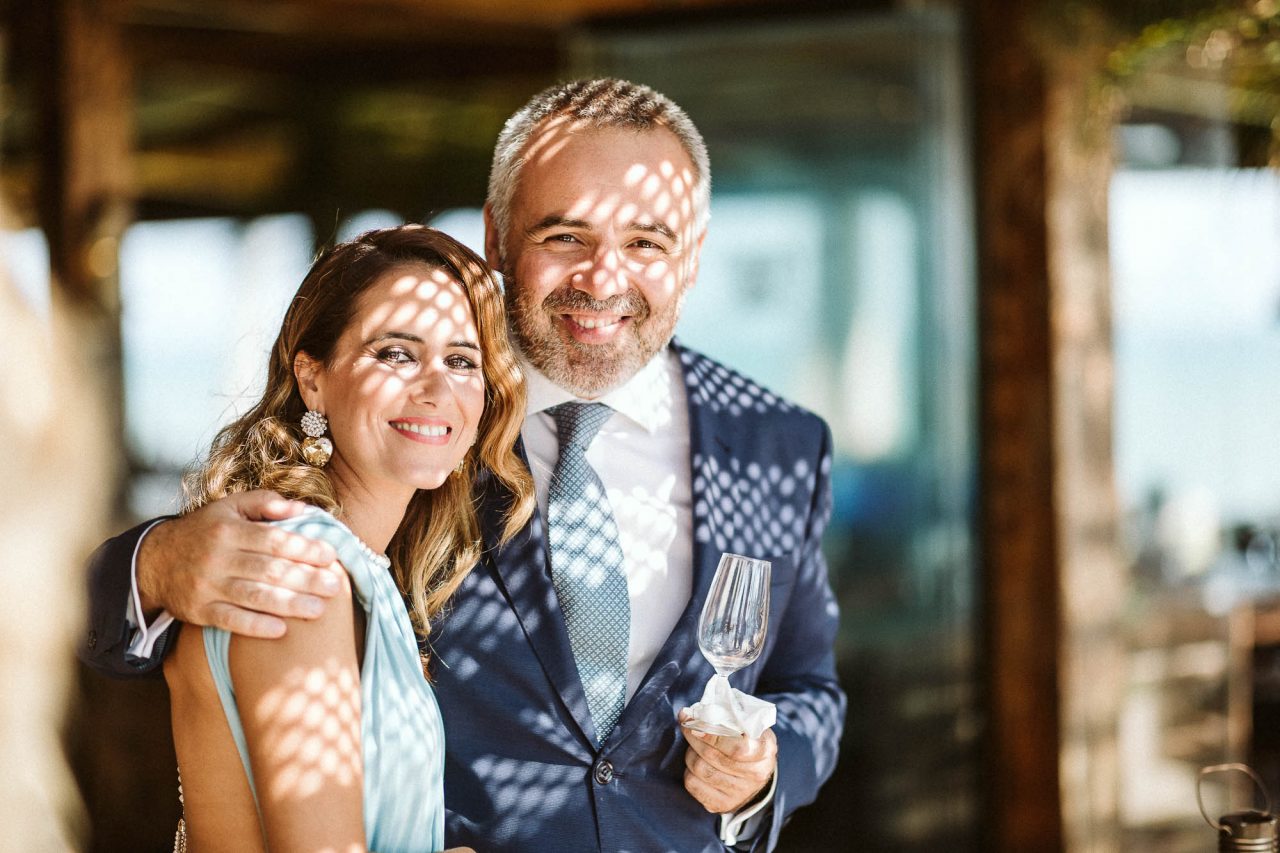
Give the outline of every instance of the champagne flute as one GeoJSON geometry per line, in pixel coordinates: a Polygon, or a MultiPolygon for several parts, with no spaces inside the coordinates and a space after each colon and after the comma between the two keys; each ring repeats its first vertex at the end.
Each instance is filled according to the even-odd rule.
{"type": "MultiPolygon", "coordinates": [[[[727,676],[755,661],[763,650],[768,623],[770,574],[771,564],[767,561],[725,552],[721,558],[700,617],[698,635],[699,646],[704,656],[716,671],[713,682],[717,679],[724,681],[725,694],[728,692],[727,676]]],[[[689,728],[714,734],[729,734],[733,733],[711,723],[694,720],[686,724],[689,728]]]]}

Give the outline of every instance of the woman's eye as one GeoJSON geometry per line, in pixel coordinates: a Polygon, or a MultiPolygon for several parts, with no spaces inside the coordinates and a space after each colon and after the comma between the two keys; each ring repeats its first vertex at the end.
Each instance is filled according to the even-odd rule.
{"type": "Polygon", "coordinates": [[[467,356],[459,354],[454,354],[446,357],[446,363],[451,369],[464,370],[475,370],[478,366],[475,360],[467,356]]]}
{"type": "Polygon", "coordinates": [[[392,346],[380,350],[377,355],[380,360],[387,363],[399,365],[412,363],[416,360],[404,347],[392,346]]]}

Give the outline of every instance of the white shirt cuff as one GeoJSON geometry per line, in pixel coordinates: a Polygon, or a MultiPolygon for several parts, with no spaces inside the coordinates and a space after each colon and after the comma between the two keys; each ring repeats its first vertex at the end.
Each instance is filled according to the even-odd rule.
{"type": "Polygon", "coordinates": [[[159,519],[147,527],[140,536],[131,560],[131,593],[129,606],[126,612],[126,621],[134,630],[127,651],[127,655],[144,660],[150,658],[156,641],[175,620],[167,611],[162,611],[151,624],[147,625],[141,604],[137,584],[137,560],[142,542],[151,530],[165,519],[159,519]]]}
{"type": "Polygon", "coordinates": [[[742,839],[751,838],[758,832],[763,818],[763,810],[771,803],[775,793],[777,780],[777,772],[775,768],[768,790],[761,799],[748,807],[736,813],[721,814],[720,840],[728,847],[733,847],[742,839]]]}

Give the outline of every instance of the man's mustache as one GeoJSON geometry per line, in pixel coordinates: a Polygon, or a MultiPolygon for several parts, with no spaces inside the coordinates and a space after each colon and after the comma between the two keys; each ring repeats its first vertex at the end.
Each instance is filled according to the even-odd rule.
{"type": "Polygon", "coordinates": [[[582,312],[627,315],[640,319],[646,318],[649,313],[649,305],[638,292],[631,290],[612,296],[605,300],[598,300],[583,291],[570,287],[562,287],[548,295],[543,302],[544,309],[560,313],[582,312]]]}

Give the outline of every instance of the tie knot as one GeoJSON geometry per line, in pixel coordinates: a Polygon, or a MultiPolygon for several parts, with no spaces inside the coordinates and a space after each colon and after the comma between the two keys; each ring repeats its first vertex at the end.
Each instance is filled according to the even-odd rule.
{"type": "Polygon", "coordinates": [[[570,447],[585,451],[602,426],[614,412],[608,405],[601,403],[564,403],[548,410],[556,422],[561,455],[570,447]]]}

